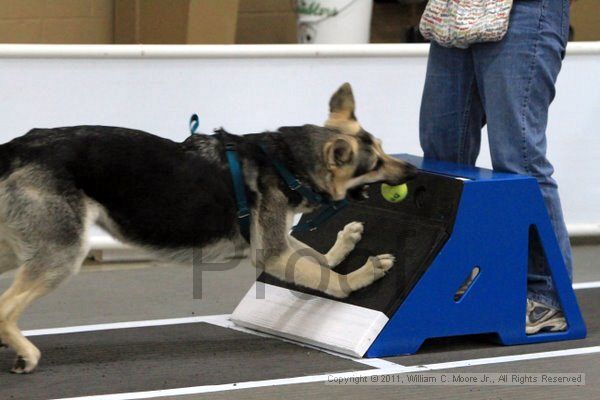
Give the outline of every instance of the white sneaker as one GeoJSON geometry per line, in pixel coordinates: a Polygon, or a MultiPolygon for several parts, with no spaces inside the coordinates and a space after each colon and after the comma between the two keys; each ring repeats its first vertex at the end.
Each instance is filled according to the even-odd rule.
{"type": "Polygon", "coordinates": [[[527,299],[526,324],[526,334],[534,334],[543,331],[548,331],[553,332],[566,330],[567,325],[566,320],[561,310],[551,307],[533,300],[527,299]]]}

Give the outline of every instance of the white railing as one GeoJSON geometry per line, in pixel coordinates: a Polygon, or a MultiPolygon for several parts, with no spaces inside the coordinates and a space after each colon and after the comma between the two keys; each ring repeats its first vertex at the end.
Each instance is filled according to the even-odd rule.
{"type": "MultiPolygon", "coordinates": [[[[427,55],[429,44],[373,44],[307,45],[288,44],[284,45],[54,45],[32,44],[0,44],[0,58],[103,58],[107,59],[164,58],[230,58],[335,58],[346,57],[350,58],[363,57],[417,57],[427,55]]],[[[600,41],[596,42],[569,42],[567,54],[600,54],[600,41]]]]}

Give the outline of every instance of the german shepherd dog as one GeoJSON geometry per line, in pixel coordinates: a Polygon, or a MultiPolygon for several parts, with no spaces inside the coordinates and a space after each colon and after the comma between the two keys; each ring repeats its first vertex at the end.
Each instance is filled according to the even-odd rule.
{"type": "Polygon", "coordinates": [[[387,254],[370,257],[362,267],[346,276],[330,271],[353,250],[363,231],[362,223],[350,223],[341,231],[329,253],[320,254],[289,235],[294,214],[312,210],[302,196],[287,186],[269,160],[271,156],[278,158],[299,180],[330,201],[344,199],[349,191],[360,191],[369,183],[382,182],[397,185],[413,177],[417,170],[411,165],[385,154],[380,141],[362,128],[355,117],[355,102],[350,85],[346,83],[330,98],[330,116],[323,127],[309,125],[281,128],[277,131],[236,136],[221,130],[212,135],[194,135],[178,143],[137,130],[100,126],[82,126],[32,130],[24,135],[0,146],[0,273],[18,268],[14,282],[0,297],[0,341],[18,354],[12,373],[31,373],[37,365],[42,353],[18,330],[17,320],[27,306],[77,272],[89,251],[84,233],[95,222],[121,241],[146,249],[163,258],[190,264],[194,251],[221,256],[226,248],[245,248],[255,266],[280,279],[342,298],[384,276],[394,263],[394,256],[387,254]],[[225,142],[235,144],[240,162],[251,212],[250,244],[242,237],[237,219],[237,205],[225,149],[225,142]],[[300,250],[311,255],[294,262],[294,274],[285,273],[287,262],[300,250]]]}

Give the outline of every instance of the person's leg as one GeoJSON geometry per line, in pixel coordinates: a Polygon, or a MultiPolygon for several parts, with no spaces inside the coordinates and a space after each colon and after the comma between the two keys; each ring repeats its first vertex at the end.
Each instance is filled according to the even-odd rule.
{"type": "MultiPolygon", "coordinates": [[[[546,129],[549,106],[555,96],[555,82],[560,70],[568,33],[568,0],[528,0],[514,1],[508,33],[502,41],[495,43],[483,43],[472,46],[475,69],[482,99],[486,112],[491,155],[494,169],[534,176],[538,180],[568,271],[572,276],[572,259],[570,245],[562,213],[556,182],[552,177],[553,168],[546,156],[546,129]]],[[[560,307],[552,288],[552,283],[539,244],[535,239],[530,245],[534,254],[530,261],[528,280],[528,298],[555,308],[560,307]]]]}
{"type": "Polygon", "coordinates": [[[444,48],[432,42],[430,49],[425,83],[420,112],[420,142],[425,158],[464,163],[474,165],[480,149],[480,138],[484,117],[475,79],[472,55],[469,49],[444,48]]]}

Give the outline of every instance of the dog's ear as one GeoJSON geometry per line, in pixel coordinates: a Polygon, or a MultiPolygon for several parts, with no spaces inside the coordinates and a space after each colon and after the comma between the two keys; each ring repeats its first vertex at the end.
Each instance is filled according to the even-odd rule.
{"type": "Polygon", "coordinates": [[[329,103],[330,110],[329,117],[325,124],[326,127],[338,130],[342,133],[355,135],[359,133],[361,129],[355,115],[355,101],[350,83],[344,83],[332,96],[329,103]]]}
{"type": "Polygon", "coordinates": [[[350,163],[353,161],[355,152],[352,145],[348,140],[338,138],[328,142],[325,146],[325,156],[328,168],[329,169],[338,168],[350,163]]]}
{"type": "Polygon", "coordinates": [[[355,100],[353,94],[352,89],[350,84],[346,82],[333,94],[331,98],[329,103],[330,109],[330,113],[335,113],[344,118],[348,119],[357,120],[354,114],[355,108],[355,100]]]}

